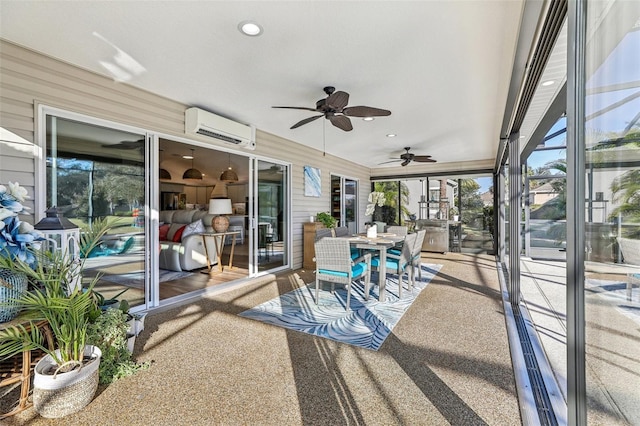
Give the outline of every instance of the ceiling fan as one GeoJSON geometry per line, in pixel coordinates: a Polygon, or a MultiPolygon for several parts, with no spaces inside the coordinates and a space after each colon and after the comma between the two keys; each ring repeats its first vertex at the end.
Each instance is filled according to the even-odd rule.
{"type": "Polygon", "coordinates": [[[275,164],[266,169],[265,171],[270,174],[282,174],[284,173],[284,169],[280,166],[275,164]]]}
{"type": "Polygon", "coordinates": [[[107,148],[131,150],[136,149],[143,149],[145,140],[141,139],[136,141],[129,141],[125,140],[115,144],[103,144],[102,147],[107,148]]]}
{"type": "Polygon", "coordinates": [[[436,160],[431,158],[431,155],[416,155],[409,152],[410,147],[405,147],[406,152],[400,155],[400,158],[385,162],[379,164],[386,164],[388,163],[402,161],[401,166],[407,166],[411,161],[420,162],[436,162],[436,160]]]}
{"type": "Polygon", "coordinates": [[[341,91],[335,91],[335,87],[328,86],[323,89],[328,96],[326,98],[318,100],[315,108],[284,106],[273,106],[273,108],[298,109],[316,112],[322,114],[301,120],[290,128],[294,129],[324,116],[327,119],[336,127],[344,131],[351,131],[353,128],[349,116],[354,117],[364,117],[387,116],[392,113],[388,110],[365,106],[346,107],[349,97],[348,93],[341,91]]]}

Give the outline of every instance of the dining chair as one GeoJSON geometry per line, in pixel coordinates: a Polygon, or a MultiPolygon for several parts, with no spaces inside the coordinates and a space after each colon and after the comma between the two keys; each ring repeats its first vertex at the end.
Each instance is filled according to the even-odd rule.
{"type": "MultiPolygon", "coordinates": [[[[417,268],[418,272],[418,279],[422,281],[421,259],[421,255],[422,247],[426,233],[426,229],[422,229],[416,232],[416,236],[417,234],[412,253],[412,264],[414,268],[417,268]]],[[[414,279],[415,277],[415,271],[414,273],[414,279]]]]}
{"type": "MultiPolygon", "coordinates": [[[[393,253],[387,252],[386,257],[386,272],[388,276],[389,273],[398,275],[398,287],[399,285],[398,296],[402,298],[403,278],[405,271],[408,275],[408,288],[410,292],[413,286],[414,274],[412,259],[412,255],[417,234],[413,233],[414,234],[408,234],[405,238],[399,255],[393,253]]],[[[372,270],[379,271],[380,265],[380,256],[376,256],[371,259],[371,266],[372,270]]],[[[380,277],[379,280],[386,280],[386,277],[380,277]]]]}
{"type": "Polygon", "coordinates": [[[337,227],[334,229],[335,237],[346,237],[350,235],[348,227],[344,226],[339,226],[341,227],[337,227]]]}
{"type": "Polygon", "coordinates": [[[314,246],[315,250],[316,267],[315,300],[318,305],[319,297],[320,281],[331,282],[331,292],[334,293],[336,283],[345,284],[347,291],[346,309],[348,312],[350,304],[351,291],[354,281],[360,280],[364,278],[364,284],[365,300],[368,300],[370,289],[371,255],[368,253],[353,261],[350,255],[350,243],[348,238],[323,238],[315,242],[314,246]]]}
{"type": "Polygon", "coordinates": [[[408,233],[408,227],[406,226],[401,226],[394,225],[386,227],[386,231],[387,233],[391,233],[400,236],[406,236],[408,233]]]}
{"type": "Polygon", "coordinates": [[[625,238],[616,238],[619,248],[623,258],[624,265],[635,269],[635,271],[632,269],[627,272],[627,300],[632,301],[633,285],[640,282],[640,240],[625,238]]]}
{"type": "Polygon", "coordinates": [[[315,241],[318,241],[326,237],[333,237],[333,235],[331,229],[327,228],[321,228],[316,230],[315,241]]]}

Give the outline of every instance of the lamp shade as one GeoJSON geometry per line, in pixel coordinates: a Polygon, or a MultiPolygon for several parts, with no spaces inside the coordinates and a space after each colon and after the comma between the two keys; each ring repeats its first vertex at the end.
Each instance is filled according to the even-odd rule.
{"type": "Polygon", "coordinates": [[[228,198],[228,194],[227,185],[225,182],[221,182],[217,184],[216,184],[213,189],[210,195],[210,199],[228,198]]]}
{"type": "Polygon", "coordinates": [[[228,169],[223,172],[220,176],[219,180],[223,182],[229,182],[229,183],[238,181],[238,177],[237,173],[232,170],[230,152],[229,154],[229,162],[228,169]]]}
{"type": "Polygon", "coordinates": [[[218,215],[212,221],[212,226],[215,231],[219,233],[223,233],[227,231],[229,227],[229,219],[223,215],[232,214],[232,208],[231,199],[225,198],[218,199],[211,199],[209,203],[209,214],[218,215]]]}
{"type": "Polygon", "coordinates": [[[233,170],[229,169],[223,172],[220,177],[219,180],[223,182],[237,182],[238,180],[238,176],[233,170]]]}
{"type": "Polygon", "coordinates": [[[190,168],[185,171],[183,175],[183,179],[202,179],[202,173],[198,170],[194,168],[190,168]]]}
{"type": "Polygon", "coordinates": [[[162,167],[159,171],[160,179],[169,180],[171,180],[171,176],[170,172],[163,168],[162,167]]]}
{"type": "Polygon", "coordinates": [[[183,179],[197,179],[202,180],[202,173],[194,167],[194,149],[191,149],[192,153],[190,157],[191,157],[191,168],[186,170],[183,174],[183,179]]]}
{"type": "Polygon", "coordinates": [[[221,199],[210,199],[209,206],[209,214],[223,215],[228,214],[232,214],[232,206],[231,199],[225,198],[226,199],[219,198],[221,199]]]}

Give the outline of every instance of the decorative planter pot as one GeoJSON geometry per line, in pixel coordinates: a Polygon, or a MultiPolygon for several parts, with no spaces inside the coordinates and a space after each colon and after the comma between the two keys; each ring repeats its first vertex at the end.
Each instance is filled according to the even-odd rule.
{"type": "Polygon", "coordinates": [[[35,410],[44,418],[59,418],[77,412],[90,403],[94,396],[98,385],[98,371],[100,363],[101,352],[98,347],[89,345],[85,347],[84,356],[92,359],[92,361],[84,364],[81,368],[69,372],[52,374],[58,367],[49,355],[45,356],[36,364],[34,382],[33,401],[35,410]]]}
{"type": "Polygon", "coordinates": [[[9,321],[16,317],[20,310],[20,304],[11,300],[20,298],[27,290],[28,284],[28,280],[26,275],[9,269],[0,268],[0,323],[9,321]]]}
{"type": "Polygon", "coordinates": [[[133,353],[135,347],[135,343],[136,335],[134,334],[127,333],[127,349],[130,354],[134,354],[133,353]]]}

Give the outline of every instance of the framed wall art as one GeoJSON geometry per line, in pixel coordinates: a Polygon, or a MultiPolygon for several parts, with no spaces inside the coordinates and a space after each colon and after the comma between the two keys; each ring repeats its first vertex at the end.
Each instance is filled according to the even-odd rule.
{"type": "Polygon", "coordinates": [[[321,197],[321,169],[310,166],[304,166],[304,195],[312,197],[321,197]]]}

